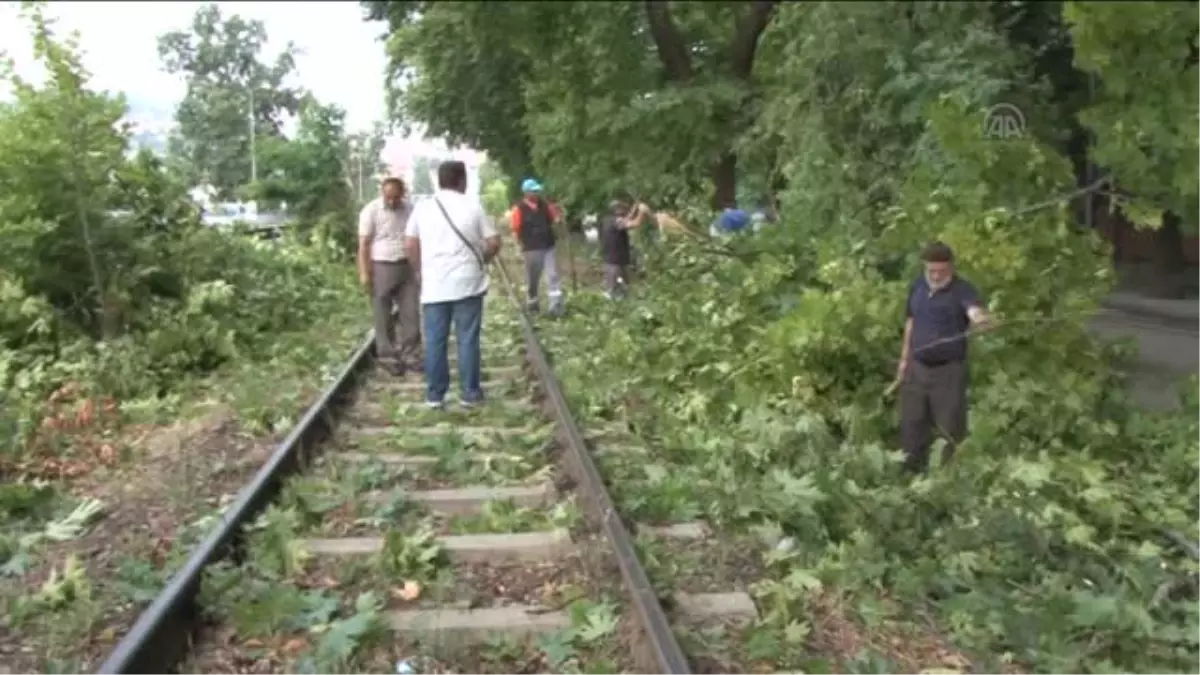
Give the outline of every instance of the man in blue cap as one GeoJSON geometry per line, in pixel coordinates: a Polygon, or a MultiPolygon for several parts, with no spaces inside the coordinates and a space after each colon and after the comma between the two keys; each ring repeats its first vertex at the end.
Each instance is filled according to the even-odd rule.
{"type": "Polygon", "coordinates": [[[555,245],[556,241],[553,226],[562,218],[558,208],[542,197],[542,184],[532,178],[526,178],[522,184],[523,198],[511,210],[509,217],[512,230],[520,245],[524,256],[527,284],[528,308],[535,313],[538,309],[538,288],[543,271],[547,278],[549,301],[549,310],[552,315],[561,314],[563,307],[563,293],[558,275],[555,245]]]}

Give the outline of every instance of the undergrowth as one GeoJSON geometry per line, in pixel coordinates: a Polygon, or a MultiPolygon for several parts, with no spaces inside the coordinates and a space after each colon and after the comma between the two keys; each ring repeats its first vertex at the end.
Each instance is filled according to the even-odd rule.
{"type": "Polygon", "coordinates": [[[648,273],[626,303],[610,303],[592,294],[576,295],[568,320],[544,324],[564,388],[587,422],[621,419],[646,440],[649,452],[623,461],[617,452],[601,459],[625,515],[650,520],[703,517],[728,530],[753,530],[766,538],[768,574],[755,587],[762,619],[790,649],[809,644],[817,607],[833,601],[851,608],[868,630],[896,620],[918,626],[928,616],[978,668],[1066,672],[1176,672],[1194,668],[1198,656],[1197,563],[1165,536],[1167,529],[1197,539],[1197,399],[1194,379],[1179,412],[1142,412],[1123,393],[1123,349],[1098,344],[1086,333],[1085,320],[1103,291],[1107,259],[1090,236],[1061,227],[1053,209],[1014,218],[1009,210],[992,207],[977,188],[1003,164],[1011,188],[1036,193],[1057,161],[1035,142],[1024,140],[985,147],[969,137],[970,113],[948,98],[932,109],[926,152],[940,152],[954,171],[941,174],[934,188],[927,170],[913,169],[877,241],[856,240],[855,230],[809,245],[789,225],[729,242],[724,256],[690,243],[667,244],[651,256],[648,273]],[[921,243],[936,237],[954,244],[961,273],[982,289],[1003,327],[972,342],[971,433],[952,462],[912,481],[900,471],[895,404],[885,396],[899,354],[905,290],[918,269],[909,262],[921,243]],[[1050,264],[1059,284],[1038,282],[1050,264]]]}

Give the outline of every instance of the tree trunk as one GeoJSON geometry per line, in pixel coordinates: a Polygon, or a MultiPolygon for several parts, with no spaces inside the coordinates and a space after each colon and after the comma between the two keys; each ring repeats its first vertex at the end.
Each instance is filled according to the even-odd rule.
{"type": "MultiPolygon", "coordinates": [[[[668,77],[672,82],[686,86],[695,74],[688,46],[673,21],[666,2],[646,0],[645,9],[650,31],[660,60],[668,77]]],[[[773,15],[777,2],[757,0],[750,3],[748,9],[739,17],[731,45],[729,71],[734,79],[746,83],[750,78],[759,39],[773,15]]],[[[718,209],[735,206],[736,200],[737,178],[737,157],[731,148],[726,148],[711,171],[714,189],[713,206],[718,209]]],[[[727,137],[733,140],[736,123],[730,119],[727,137]]]]}
{"type": "Polygon", "coordinates": [[[1154,234],[1154,256],[1151,289],[1156,297],[1176,299],[1184,297],[1183,275],[1187,266],[1183,249],[1183,237],[1180,225],[1180,216],[1169,211],[1164,213],[1162,226],[1154,234]]]}
{"type": "Polygon", "coordinates": [[[713,208],[718,211],[736,206],[737,176],[737,156],[731,153],[722,156],[713,169],[712,174],[712,179],[714,187],[714,192],[712,204],[713,208]]]}

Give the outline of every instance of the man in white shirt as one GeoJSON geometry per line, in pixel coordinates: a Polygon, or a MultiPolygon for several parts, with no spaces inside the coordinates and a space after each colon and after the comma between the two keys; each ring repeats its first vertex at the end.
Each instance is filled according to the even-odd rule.
{"type": "Polygon", "coordinates": [[[408,259],[414,263],[421,279],[420,301],[423,309],[426,347],[425,364],[427,383],[427,406],[441,409],[450,383],[447,350],[451,322],[455,329],[461,390],[460,401],[465,408],[482,402],[480,337],[484,298],[488,289],[487,265],[500,251],[500,239],[478,199],[466,195],[467,177],[465,165],[460,161],[446,161],[438,167],[438,189],[433,196],[416,205],[407,223],[406,248],[408,259]]]}
{"type": "Polygon", "coordinates": [[[419,279],[406,257],[404,245],[404,231],[413,208],[406,198],[406,186],[400,178],[391,177],[383,180],[380,196],[364,206],[359,215],[358,230],[359,241],[357,257],[360,284],[372,295],[377,358],[394,375],[403,375],[406,368],[417,369],[421,339],[419,321],[419,279]],[[399,345],[396,339],[397,322],[399,330],[399,345]],[[397,308],[398,320],[392,311],[397,308]]]}

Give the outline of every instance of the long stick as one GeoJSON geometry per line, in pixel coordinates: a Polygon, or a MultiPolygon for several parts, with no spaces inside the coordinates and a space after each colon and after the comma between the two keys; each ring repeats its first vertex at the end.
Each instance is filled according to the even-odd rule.
{"type": "MultiPolygon", "coordinates": [[[[968,338],[1014,324],[1029,323],[1039,324],[1054,323],[1076,319],[1085,318],[1093,312],[1089,311],[1056,316],[1039,316],[1017,317],[1004,321],[994,320],[985,326],[972,328],[954,335],[932,341],[913,350],[910,354],[910,358],[917,353],[921,352],[941,344],[968,338]]],[[[901,381],[897,377],[884,393],[885,398],[890,396],[899,388],[901,381]]]]}
{"type": "Polygon", "coordinates": [[[573,253],[572,239],[570,227],[564,224],[566,246],[568,253],[568,262],[571,281],[572,292],[575,293],[578,291],[578,286],[576,274],[575,259],[573,253]]]}

